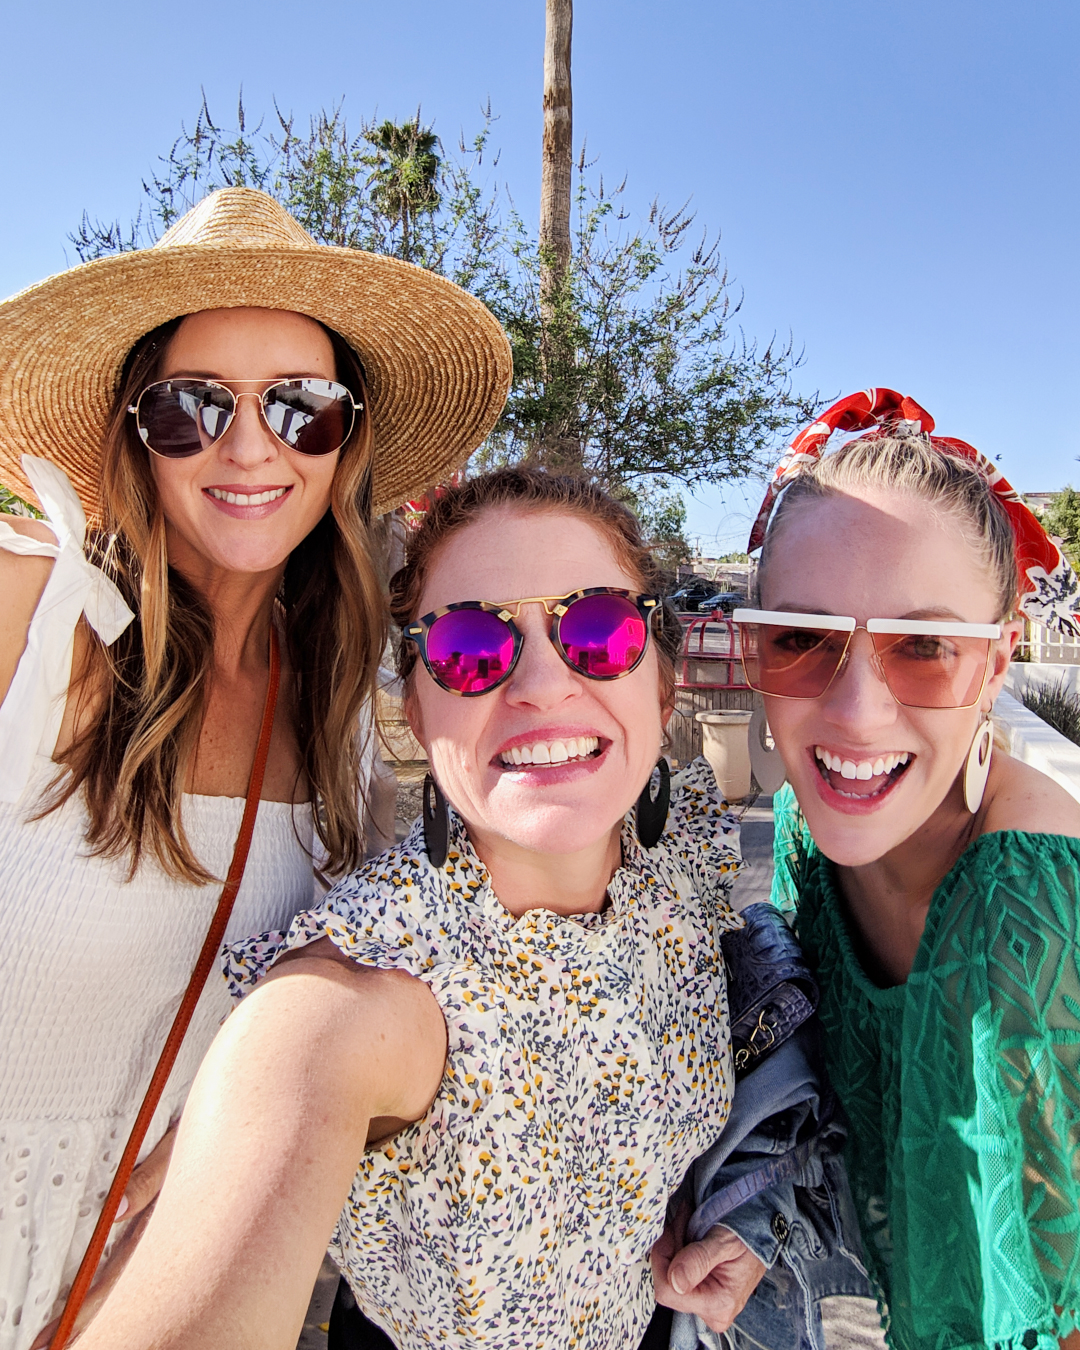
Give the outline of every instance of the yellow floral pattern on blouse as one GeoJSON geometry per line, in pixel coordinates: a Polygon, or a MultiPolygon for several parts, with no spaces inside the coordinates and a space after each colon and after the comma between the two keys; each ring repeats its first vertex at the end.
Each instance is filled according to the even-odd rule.
{"type": "Polygon", "coordinates": [[[598,1350],[637,1345],[653,1311],[649,1249],[662,1232],[666,1205],[694,1158],[713,1144],[729,1114],[732,1074],[720,933],[740,925],[726,898],[739,864],[737,819],[727,811],[708,766],[700,759],[674,778],[666,833],[651,851],[640,848],[629,815],[622,832],[623,863],[609,886],[609,903],[601,913],[568,918],[540,909],[515,919],[500,905],[457,817],[451,815],[451,845],[445,867],[435,870],[427,860],[419,821],[405,841],[333,888],[319,910],[299,915],[287,934],[253,938],[231,948],[228,974],[235,993],[244,994],[280,953],[327,936],[358,964],[406,971],[428,982],[447,1020],[448,1059],[441,1089],[425,1118],[363,1156],[331,1247],[363,1309],[404,1350],[438,1345],[531,1350],[598,1350]]]}

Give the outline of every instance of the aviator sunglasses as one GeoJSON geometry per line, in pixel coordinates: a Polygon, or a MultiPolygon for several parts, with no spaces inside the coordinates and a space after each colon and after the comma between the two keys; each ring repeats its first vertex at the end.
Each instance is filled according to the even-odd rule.
{"type": "Polygon", "coordinates": [[[224,385],[211,380],[185,379],[162,380],[146,387],[127,411],[134,416],[141,440],[153,453],[173,459],[195,455],[215,443],[225,434],[234,419],[239,398],[249,396],[258,399],[264,423],[279,442],[306,455],[319,456],[339,451],[351,434],[357,413],[364,408],[343,384],[319,378],[307,377],[279,380],[259,394],[252,392],[237,394],[224,385]]]}
{"type": "Polygon", "coordinates": [[[871,619],[861,626],[852,617],[739,609],[731,615],[740,630],[742,659],[748,685],[759,692],[789,699],[813,699],[822,696],[845,665],[854,633],[860,628],[867,632],[873,644],[878,669],[893,699],[901,706],[926,709],[956,709],[972,707],[980,700],[988,673],[992,643],[1002,635],[1000,625],[939,621],[871,619]]]}
{"type": "Polygon", "coordinates": [[[552,620],[548,637],[565,663],[578,674],[594,680],[614,680],[630,674],[644,657],[650,634],[650,615],[660,609],[660,597],[606,587],[593,587],[558,597],[531,597],[508,602],[462,601],[431,612],[404,627],[403,636],[414,642],[431,677],[442,689],[467,698],[489,693],[509,678],[520,656],[525,638],[514,622],[522,605],[540,603],[552,620]]]}

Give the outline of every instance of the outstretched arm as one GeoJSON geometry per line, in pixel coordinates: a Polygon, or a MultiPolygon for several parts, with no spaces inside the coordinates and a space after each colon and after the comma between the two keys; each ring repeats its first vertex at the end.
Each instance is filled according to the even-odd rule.
{"type": "Polygon", "coordinates": [[[428,986],[408,975],[356,967],[325,940],[287,960],[239,1006],[218,1034],[188,1097],[169,1173],[144,1237],[112,1293],[79,1343],[80,1350],[221,1350],[293,1350],[319,1266],[368,1138],[380,1137],[423,1115],[438,1090],[445,1064],[446,1034],[443,1016],[428,986]]]}

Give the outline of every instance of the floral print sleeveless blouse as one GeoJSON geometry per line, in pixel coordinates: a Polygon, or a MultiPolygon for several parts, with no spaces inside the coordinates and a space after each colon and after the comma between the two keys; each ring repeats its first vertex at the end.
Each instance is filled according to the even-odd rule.
{"type": "Polygon", "coordinates": [[[739,864],[737,819],[726,811],[708,765],[699,760],[674,777],[667,828],[655,848],[642,850],[628,815],[622,834],[623,864],[610,883],[604,911],[570,918],[537,909],[515,919],[498,901],[458,819],[452,813],[449,860],[437,870],[427,860],[419,821],[401,846],[375,859],[331,891],[319,909],[299,915],[286,935],[255,937],[232,948],[229,975],[235,994],[245,993],[280,953],[328,937],[358,964],[409,972],[429,984],[447,1020],[448,1056],[441,1090],[423,1119],[364,1155],[330,1247],[365,1313],[403,1350],[440,1345],[498,1350],[599,1350],[638,1345],[654,1307],[649,1251],[662,1232],[666,1206],[693,1159],[716,1140],[728,1116],[733,1079],[720,934],[741,924],[726,900],[739,864]]]}

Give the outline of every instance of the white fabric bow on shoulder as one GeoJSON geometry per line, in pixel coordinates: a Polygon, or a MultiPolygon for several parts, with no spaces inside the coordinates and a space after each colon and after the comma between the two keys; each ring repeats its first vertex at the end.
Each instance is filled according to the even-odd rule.
{"type": "Polygon", "coordinates": [[[80,500],[64,471],[42,458],[25,454],[20,461],[59,542],[52,544],[32,539],[0,521],[0,549],[18,554],[51,557],[56,560],[29,627],[26,646],[0,710],[0,802],[16,802],[27,785],[36,755],[51,756],[60,730],[71,673],[75,629],[82,614],[104,643],[110,646],[135,618],[115,584],[83,555],[87,521],[80,500]]]}

